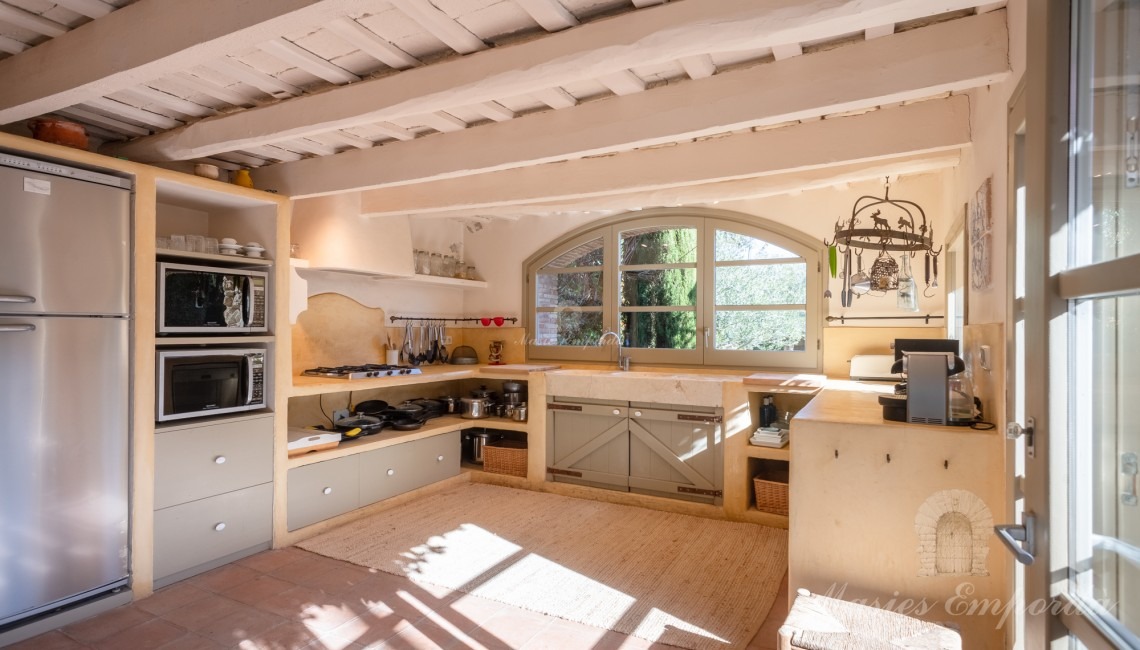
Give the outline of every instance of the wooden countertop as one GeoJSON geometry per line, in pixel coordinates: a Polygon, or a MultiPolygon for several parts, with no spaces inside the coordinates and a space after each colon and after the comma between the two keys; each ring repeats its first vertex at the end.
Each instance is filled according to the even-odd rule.
{"type": "Polygon", "coordinates": [[[472,378],[527,380],[531,374],[526,372],[505,373],[500,371],[488,373],[483,371],[486,366],[441,365],[421,367],[422,374],[350,380],[294,375],[292,385],[288,390],[288,396],[303,396],[415,385],[472,378]]]}
{"type": "Polygon", "coordinates": [[[882,406],[877,402],[880,394],[893,394],[893,385],[889,383],[857,382],[846,380],[829,380],[821,391],[798,412],[793,420],[793,425],[799,424],[798,430],[803,430],[803,425],[824,424],[837,424],[849,427],[868,426],[904,429],[972,434],[994,434],[997,430],[981,430],[968,427],[952,427],[889,421],[883,418],[882,406]]]}

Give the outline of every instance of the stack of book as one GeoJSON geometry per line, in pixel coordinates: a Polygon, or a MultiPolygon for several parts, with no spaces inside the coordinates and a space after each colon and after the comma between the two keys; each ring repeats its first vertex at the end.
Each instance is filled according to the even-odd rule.
{"type": "Polygon", "coordinates": [[[788,430],[774,427],[761,427],[756,430],[750,439],[751,444],[761,446],[776,448],[780,448],[788,445],[788,430]]]}

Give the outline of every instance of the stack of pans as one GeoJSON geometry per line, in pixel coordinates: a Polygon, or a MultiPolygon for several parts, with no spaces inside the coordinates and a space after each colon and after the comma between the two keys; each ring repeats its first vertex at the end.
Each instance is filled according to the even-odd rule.
{"type": "Polygon", "coordinates": [[[378,433],[387,428],[403,431],[420,429],[426,421],[446,414],[447,408],[445,403],[437,400],[421,399],[413,399],[392,406],[382,400],[368,400],[357,404],[353,414],[336,422],[334,428],[349,438],[353,438],[378,433]]]}

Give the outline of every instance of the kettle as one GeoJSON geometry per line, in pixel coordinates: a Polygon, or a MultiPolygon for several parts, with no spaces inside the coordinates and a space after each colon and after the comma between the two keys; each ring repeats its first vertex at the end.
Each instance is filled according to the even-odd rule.
{"type": "Polygon", "coordinates": [[[982,418],[981,400],[974,395],[972,381],[967,372],[961,372],[947,378],[948,394],[948,424],[956,426],[968,426],[982,418]]]}

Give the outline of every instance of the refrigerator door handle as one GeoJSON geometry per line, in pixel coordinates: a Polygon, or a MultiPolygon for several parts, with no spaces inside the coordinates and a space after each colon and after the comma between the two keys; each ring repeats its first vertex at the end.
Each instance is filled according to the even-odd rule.
{"type": "Polygon", "coordinates": [[[36,329],[35,325],[29,324],[23,324],[19,325],[0,325],[0,333],[7,332],[30,332],[36,329]]]}
{"type": "Polygon", "coordinates": [[[32,296],[14,295],[0,295],[0,303],[35,303],[36,299],[32,296]]]}

